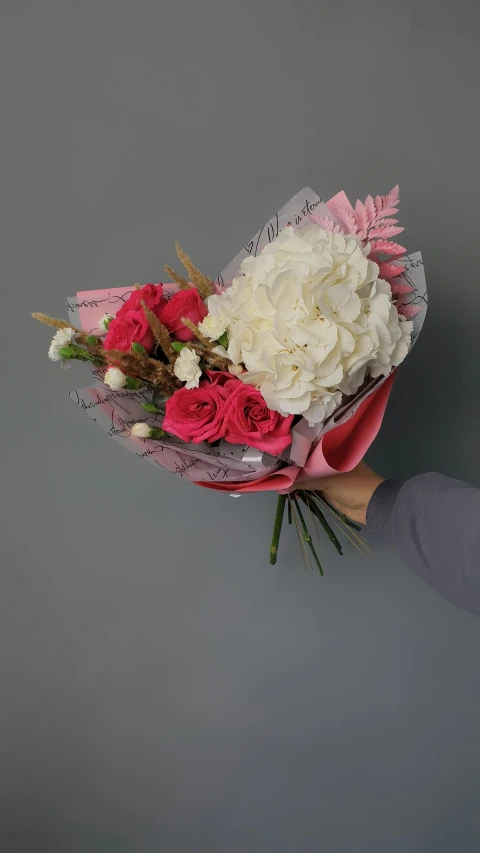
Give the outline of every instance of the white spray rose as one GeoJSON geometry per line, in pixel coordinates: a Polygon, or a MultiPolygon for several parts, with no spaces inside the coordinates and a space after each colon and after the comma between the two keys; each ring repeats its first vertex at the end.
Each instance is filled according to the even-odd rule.
{"type": "Polygon", "coordinates": [[[193,350],[185,346],[177,356],[174,367],[174,374],[179,380],[186,383],[185,388],[190,389],[198,387],[202,372],[199,366],[200,358],[193,350]]]}
{"type": "Polygon", "coordinates": [[[222,312],[218,310],[219,306],[214,300],[214,299],[219,297],[212,296],[208,298],[207,303],[209,309],[209,313],[199,325],[199,329],[204,336],[208,337],[211,341],[218,340],[226,330],[229,320],[228,316],[222,312]]]}
{"type": "Polygon", "coordinates": [[[270,408],[284,415],[301,414],[311,423],[321,423],[339,406],[342,394],[355,394],[367,375],[387,375],[406,355],[410,344],[411,324],[399,319],[388,283],[378,278],[378,265],[368,258],[369,249],[354,236],[331,233],[312,223],[297,231],[291,226],[284,229],[275,241],[265,247],[259,256],[245,259],[241,267],[241,274],[223,294],[211,296],[207,302],[209,313],[202,325],[202,330],[213,340],[226,331],[229,339],[228,354],[234,364],[244,364],[246,369],[240,379],[259,388],[270,408]]]}
{"type": "Polygon", "coordinates": [[[114,367],[109,367],[106,372],[103,380],[105,384],[109,386],[111,390],[116,391],[120,390],[125,387],[126,382],[127,378],[123,371],[118,368],[114,367]]]}
{"type": "Polygon", "coordinates": [[[78,333],[73,330],[75,329],[68,327],[63,329],[59,329],[54,336],[49,347],[48,356],[52,361],[59,361],[63,363],[67,361],[65,358],[64,360],[58,350],[69,345],[77,339],[78,333]]]}
{"type": "Polygon", "coordinates": [[[206,303],[209,312],[199,325],[199,331],[212,341],[218,340],[224,333],[228,327],[232,316],[232,309],[236,295],[236,289],[231,287],[219,294],[214,294],[207,298],[206,303]]]}

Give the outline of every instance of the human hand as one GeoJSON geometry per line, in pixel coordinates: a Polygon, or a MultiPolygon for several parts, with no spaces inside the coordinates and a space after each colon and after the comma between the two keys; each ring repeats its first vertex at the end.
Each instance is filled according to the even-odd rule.
{"type": "Polygon", "coordinates": [[[320,491],[331,504],[353,521],[362,524],[366,524],[366,514],[368,505],[375,490],[386,479],[376,474],[362,462],[350,472],[312,480],[301,483],[301,488],[310,491],[320,491]]]}

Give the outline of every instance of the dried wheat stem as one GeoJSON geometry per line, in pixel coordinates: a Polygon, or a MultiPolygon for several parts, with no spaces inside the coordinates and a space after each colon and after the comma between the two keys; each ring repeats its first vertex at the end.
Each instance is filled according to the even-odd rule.
{"type": "Polygon", "coordinates": [[[191,289],[191,286],[187,280],[179,274],[174,271],[169,265],[165,265],[164,269],[171,278],[178,283],[181,289],[191,289]]]}
{"type": "Polygon", "coordinates": [[[196,354],[200,356],[201,360],[206,363],[210,367],[222,371],[227,371],[231,362],[227,359],[207,349],[199,343],[197,343],[190,341],[186,346],[193,350],[196,354]]]}
{"type": "Polygon", "coordinates": [[[173,374],[173,368],[169,365],[163,364],[157,360],[141,354],[132,352],[126,353],[122,351],[114,350],[103,350],[102,355],[106,358],[107,362],[122,369],[126,374],[158,386],[163,393],[172,394],[181,384],[173,374]]]}
{"type": "Polygon", "coordinates": [[[208,338],[205,337],[200,331],[197,325],[187,318],[183,317],[181,319],[182,324],[188,328],[203,345],[206,349],[210,351],[212,349],[212,345],[208,338]]]}
{"type": "Polygon", "coordinates": [[[147,381],[152,381],[151,378],[154,374],[155,361],[145,356],[131,352],[125,352],[117,350],[104,350],[104,356],[108,363],[120,367],[126,373],[131,376],[141,378],[147,381]]]}
{"type": "Polygon", "coordinates": [[[199,343],[191,342],[189,344],[201,357],[210,367],[220,370],[228,370],[231,360],[213,352],[214,346],[200,331],[197,325],[187,318],[181,318],[181,322],[197,337],[199,343]]]}
{"type": "Polygon", "coordinates": [[[172,375],[170,367],[155,361],[156,367],[153,382],[161,391],[167,395],[173,394],[175,390],[181,387],[180,381],[176,379],[176,377],[172,375]]]}
{"type": "Polygon", "coordinates": [[[176,359],[176,355],[172,345],[170,335],[167,328],[149,308],[142,299],[141,302],[144,312],[157,345],[160,346],[170,363],[174,364],[176,359]]]}
{"type": "Polygon", "coordinates": [[[214,289],[212,281],[194,266],[190,258],[183,250],[177,240],[176,243],[176,248],[177,256],[184,266],[200,294],[203,300],[214,293],[214,289]]]}
{"type": "Polygon", "coordinates": [[[68,322],[60,319],[54,318],[42,312],[33,312],[31,315],[34,319],[48,326],[61,329],[71,328],[79,335],[82,343],[84,342],[85,334],[82,329],[78,329],[68,322]]]}
{"type": "Polygon", "coordinates": [[[202,358],[210,368],[222,371],[227,371],[229,366],[231,363],[229,360],[215,354],[211,353],[204,352],[202,358]]]}

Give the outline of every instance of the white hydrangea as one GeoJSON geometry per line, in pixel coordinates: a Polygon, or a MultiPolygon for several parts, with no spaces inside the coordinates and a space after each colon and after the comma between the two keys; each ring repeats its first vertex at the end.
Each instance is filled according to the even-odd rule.
{"type": "Polygon", "coordinates": [[[330,233],[313,223],[297,230],[289,226],[257,256],[245,259],[241,267],[241,274],[223,294],[210,296],[208,300],[208,315],[199,328],[213,341],[227,331],[229,341],[228,354],[235,365],[244,364],[247,371],[241,375],[241,380],[259,387],[269,407],[283,414],[301,414],[311,423],[320,423],[338,407],[342,394],[354,394],[363,383],[367,374],[373,377],[387,374],[403,360],[409,349],[412,324],[400,318],[393,302],[389,284],[378,278],[378,265],[367,258],[369,251],[355,236],[330,233]]]}
{"type": "Polygon", "coordinates": [[[185,345],[177,357],[174,366],[174,374],[179,380],[186,383],[185,388],[190,389],[198,387],[202,372],[199,366],[200,358],[193,350],[185,345]]]}

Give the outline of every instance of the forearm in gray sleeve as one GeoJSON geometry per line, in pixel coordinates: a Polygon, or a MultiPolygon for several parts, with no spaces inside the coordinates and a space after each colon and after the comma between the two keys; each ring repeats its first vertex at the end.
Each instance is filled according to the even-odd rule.
{"type": "Polygon", "coordinates": [[[450,479],[440,474],[430,473],[420,475],[405,482],[387,480],[378,487],[372,498],[367,511],[367,526],[383,539],[393,542],[403,562],[416,574],[422,578],[441,594],[458,605],[480,615],[480,490],[460,481],[450,479]]]}

